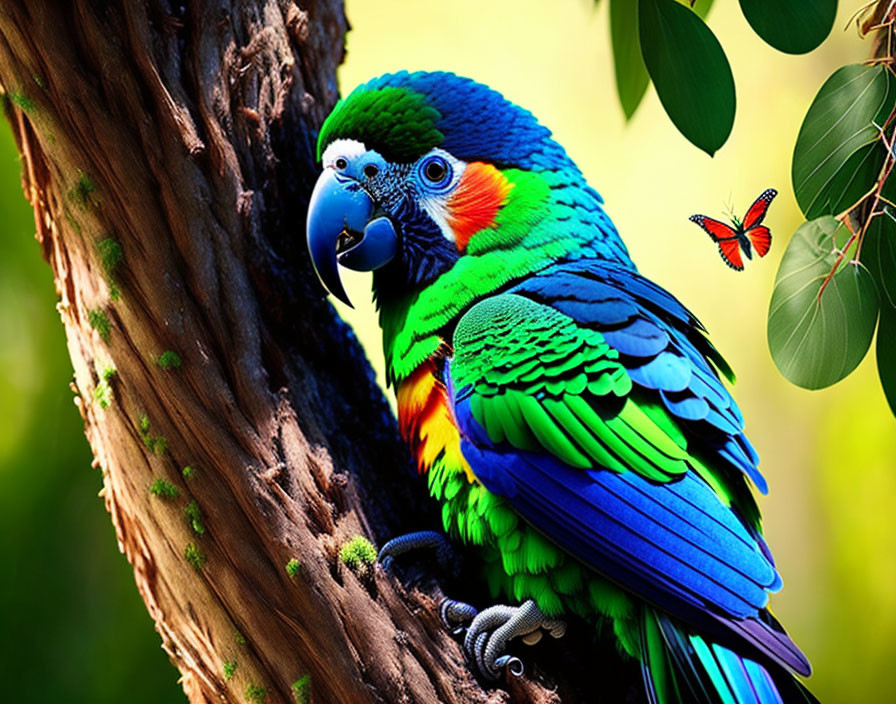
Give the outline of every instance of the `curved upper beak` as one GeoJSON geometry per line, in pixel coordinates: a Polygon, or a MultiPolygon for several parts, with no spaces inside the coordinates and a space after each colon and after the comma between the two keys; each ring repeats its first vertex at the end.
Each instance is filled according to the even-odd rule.
{"type": "Polygon", "coordinates": [[[347,305],[352,306],[340,279],[338,268],[339,264],[358,271],[372,271],[388,263],[396,255],[398,240],[394,226],[386,216],[374,217],[374,202],[358,181],[327,167],[318,179],[311,196],[307,219],[307,238],[309,251],[316,273],[327,290],[347,305]]]}

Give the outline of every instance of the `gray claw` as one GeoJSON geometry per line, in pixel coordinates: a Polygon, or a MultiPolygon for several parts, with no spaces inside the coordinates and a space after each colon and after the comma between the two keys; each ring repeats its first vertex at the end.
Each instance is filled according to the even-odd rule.
{"type": "Polygon", "coordinates": [[[514,656],[505,655],[496,659],[494,664],[497,669],[506,668],[509,673],[518,677],[524,673],[524,666],[521,660],[514,656]]]}

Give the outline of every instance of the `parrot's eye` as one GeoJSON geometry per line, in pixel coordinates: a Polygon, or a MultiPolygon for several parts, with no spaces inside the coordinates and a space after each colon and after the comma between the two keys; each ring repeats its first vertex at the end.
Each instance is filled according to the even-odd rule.
{"type": "Polygon", "coordinates": [[[379,169],[376,165],[372,164],[367,164],[363,169],[364,176],[370,179],[374,178],[378,173],[379,169]]]}
{"type": "Polygon", "coordinates": [[[432,159],[426,166],[424,172],[427,179],[433,182],[439,182],[444,179],[447,172],[447,165],[440,159],[432,159]]]}
{"type": "Polygon", "coordinates": [[[434,155],[427,158],[421,165],[421,173],[430,186],[438,187],[442,187],[450,183],[452,176],[452,171],[450,165],[442,156],[434,155]]]}
{"type": "Polygon", "coordinates": [[[347,159],[343,157],[339,157],[335,160],[334,164],[337,169],[342,170],[346,169],[348,165],[347,159]]]}

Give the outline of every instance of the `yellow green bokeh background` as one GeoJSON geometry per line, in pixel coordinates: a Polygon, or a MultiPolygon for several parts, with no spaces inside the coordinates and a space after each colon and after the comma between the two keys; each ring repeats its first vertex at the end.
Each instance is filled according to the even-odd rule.
{"type": "MultiPolygon", "coordinates": [[[[630,124],[625,123],[615,95],[605,1],[595,10],[590,0],[414,0],[348,0],[347,13],[352,25],[340,78],[343,92],[379,73],[404,69],[450,70],[485,82],[536,114],[554,133],[600,193],[641,271],[668,288],[697,314],[740,377],[734,391],[772,491],[761,499],[767,533],[785,583],[772,608],[813,662],[812,690],[825,703],[896,700],[891,662],[896,656],[896,426],[878,384],[872,351],[854,375],[830,389],[813,393],[793,387],[774,369],[765,340],[765,321],[775,273],[788,238],[801,221],[790,182],[790,158],[803,115],[820,85],[838,66],[862,60],[871,50],[848,20],[862,2],[843,2],[833,33],[820,49],[806,56],[786,56],[765,45],[748,27],[735,0],[716,0],[708,21],[727,52],[737,84],[738,108],[732,137],[713,159],[686,143],[667,119],[652,88],[630,124]],[[767,186],[780,190],[767,219],[775,238],[770,255],[738,274],[724,266],[708,237],[687,218],[697,212],[720,218],[729,205],[740,215],[767,186]]],[[[0,264],[0,593],[4,613],[0,665],[6,690],[16,702],[182,701],[175,679],[140,603],[97,491],[100,487],[67,385],[71,376],[50,275],[31,236],[35,228],[18,183],[18,161],[7,129],[0,139],[0,212],[4,226],[0,264]]],[[[355,327],[382,379],[378,329],[369,299],[369,277],[346,274],[355,310],[340,309],[355,327]]]]}

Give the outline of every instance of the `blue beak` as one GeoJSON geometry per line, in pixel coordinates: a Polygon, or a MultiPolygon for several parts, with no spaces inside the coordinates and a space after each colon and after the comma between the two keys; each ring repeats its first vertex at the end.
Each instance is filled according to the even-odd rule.
{"type": "Polygon", "coordinates": [[[391,221],[383,216],[372,218],[375,203],[357,181],[328,167],[318,179],[310,200],[307,219],[307,239],[309,251],[316,273],[326,289],[344,303],[352,306],[340,279],[338,268],[339,264],[358,271],[372,271],[388,263],[397,253],[398,238],[391,221]]]}

